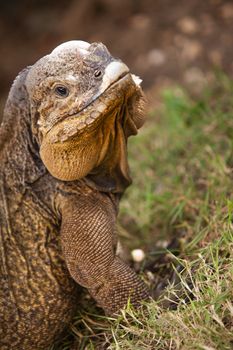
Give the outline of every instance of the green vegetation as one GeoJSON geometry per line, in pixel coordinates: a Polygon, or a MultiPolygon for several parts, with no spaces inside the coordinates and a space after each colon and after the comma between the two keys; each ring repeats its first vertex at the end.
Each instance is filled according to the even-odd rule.
{"type": "MultiPolygon", "coordinates": [[[[151,259],[159,252],[156,242],[179,237],[180,252],[178,257],[167,252],[174,266],[183,265],[178,292],[175,286],[170,285],[161,297],[162,303],[156,302],[146,303],[142,310],[132,310],[129,305],[122,313],[118,320],[107,320],[102,316],[94,316],[86,311],[76,318],[72,331],[79,336],[79,349],[132,349],[136,350],[151,349],[165,350],[172,349],[200,349],[204,350],[233,349],[233,204],[232,181],[233,153],[233,82],[221,76],[219,81],[211,91],[206,91],[197,99],[192,99],[178,87],[163,92],[161,105],[150,113],[147,124],[136,138],[130,139],[130,155],[131,173],[135,183],[127,192],[121,204],[120,223],[134,236],[133,245],[130,239],[130,248],[144,247],[151,259]],[[163,300],[173,299],[177,292],[176,308],[172,310],[162,307],[163,300]]],[[[69,349],[69,345],[64,343],[59,349],[69,349]]]]}

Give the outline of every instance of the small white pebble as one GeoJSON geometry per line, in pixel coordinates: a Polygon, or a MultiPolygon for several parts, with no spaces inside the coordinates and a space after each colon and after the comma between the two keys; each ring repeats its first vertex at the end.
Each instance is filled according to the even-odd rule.
{"type": "Polygon", "coordinates": [[[138,262],[140,262],[144,260],[145,256],[145,254],[143,250],[141,249],[135,249],[131,251],[131,255],[133,259],[133,261],[138,262]]]}

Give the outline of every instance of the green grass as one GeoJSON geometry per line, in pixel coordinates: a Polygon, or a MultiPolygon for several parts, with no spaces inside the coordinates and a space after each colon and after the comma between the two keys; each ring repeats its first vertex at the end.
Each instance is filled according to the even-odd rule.
{"type": "MultiPolygon", "coordinates": [[[[147,123],[138,136],[130,140],[129,149],[131,172],[134,182],[127,192],[121,204],[120,222],[130,234],[130,239],[124,238],[126,244],[131,248],[143,247],[148,255],[147,261],[153,261],[157,255],[166,256],[169,266],[168,270],[172,267],[183,266],[183,271],[179,275],[180,281],[177,292],[177,286],[169,285],[157,302],[146,303],[142,310],[133,310],[129,305],[122,313],[118,320],[108,320],[102,316],[93,316],[91,311],[82,311],[77,317],[71,331],[77,335],[79,349],[131,349],[135,350],[150,349],[188,349],[216,350],[233,348],[233,198],[232,190],[233,144],[233,82],[221,75],[213,88],[204,91],[198,99],[192,99],[181,88],[172,88],[163,92],[161,106],[150,112],[147,123]],[[175,236],[179,243],[179,256],[161,250],[161,242],[169,242],[175,236]],[[163,304],[171,299],[176,305],[175,309],[164,308],[163,304]]],[[[55,349],[69,350],[69,339],[67,345],[63,344],[55,349]]]]}

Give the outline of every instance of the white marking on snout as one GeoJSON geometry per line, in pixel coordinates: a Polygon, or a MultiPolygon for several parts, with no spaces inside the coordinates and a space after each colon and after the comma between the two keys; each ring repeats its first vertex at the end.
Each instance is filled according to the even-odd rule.
{"type": "Polygon", "coordinates": [[[106,67],[100,88],[100,93],[104,92],[110,85],[116,81],[125,73],[125,74],[129,72],[129,68],[123,63],[118,61],[113,61],[106,67]]]}
{"type": "Polygon", "coordinates": [[[70,74],[69,73],[66,77],[67,80],[72,81],[76,81],[77,79],[74,75],[70,74]]]}
{"type": "Polygon", "coordinates": [[[142,83],[142,79],[139,77],[133,74],[131,74],[131,76],[135,84],[138,86],[142,83]]]}

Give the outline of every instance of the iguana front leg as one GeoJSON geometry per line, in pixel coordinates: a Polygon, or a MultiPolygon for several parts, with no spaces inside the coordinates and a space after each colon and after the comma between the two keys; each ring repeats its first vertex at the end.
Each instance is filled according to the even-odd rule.
{"type": "Polygon", "coordinates": [[[126,304],[129,297],[132,305],[138,305],[141,300],[149,297],[148,290],[142,280],[136,275],[134,271],[116,256],[116,237],[115,232],[116,210],[112,201],[107,195],[103,194],[96,196],[82,196],[76,200],[69,200],[63,201],[62,212],[62,220],[61,237],[64,256],[70,273],[74,280],[87,289],[108,315],[116,312],[126,304]]]}

